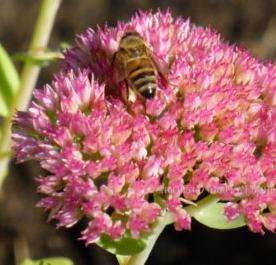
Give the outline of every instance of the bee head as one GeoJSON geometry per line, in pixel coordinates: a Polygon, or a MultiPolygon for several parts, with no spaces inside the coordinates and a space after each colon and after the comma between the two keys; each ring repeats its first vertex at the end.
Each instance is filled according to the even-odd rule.
{"type": "Polygon", "coordinates": [[[143,38],[136,32],[128,31],[130,32],[126,32],[121,39],[119,44],[119,48],[121,51],[122,52],[128,54],[128,56],[133,57],[137,57],[141,56],[142,53],[143,55],[146,46],[143,38]]]}
{"type": "Polygon", "coordinates": [[[133,47],[138,47],[142,45],[143,45],[144,47],[145,43],[142,37],[136,32],[126,32],[121,39],[120,42],[119,46],[122,48],[129,49],[133,47]]]}

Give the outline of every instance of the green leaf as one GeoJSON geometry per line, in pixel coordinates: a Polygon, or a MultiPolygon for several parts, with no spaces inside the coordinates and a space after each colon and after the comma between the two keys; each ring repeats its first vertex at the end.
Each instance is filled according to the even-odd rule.
{"type": "Polygon", "coordinates": [[[63,58],[63,54],[59,52],[50,51],[46,52],[23,52],[14,54],[13,57],[14,60],[27,62],[35,65],[42,66],[46,66],[50,64],[54,60],[63,58]]]}
{"type": "Polygon", "coordinates": [[[140,239],[134,239],[127,235],[124,235],[121,239],[117,240],[114,240],[107,235],[102,235],[100,239],[97,243],[100,246],[110,252],[116,255],[134,255],[142,251],[146,246],[146,244],[144,240],[140,239]]]}
{"type": "Polygon", "coordinates": [[[37,260],[32,260],[28,259],[22,262],[20,265],[73,265],[73,263],[70,259],[63,257],[53,257],[51,258],[45,258],[37,260]]]}
{"type": "Polygon", "coordinates": [[[69,43],[64,41],[65,42],[60,42],[59,47],[63,50],[65,50],[70,48],[73,46],[69,43]]]}
{"type": "Polygon", "coordinates": [[[241,216],[236,219],[232,221],[228,221],[224,214],[224,209],[225,203],[218,202],[218,199],[214,199],[214,197],[210,196],[209,196],[200,201],[197,206],[188,206],[187,210],[197,221],[209,227],[217,229],[232,229],[244,226],[245,224],[244,218],[241,216]]]}
{"type": "Polygon", "coordinates": [[[13,98],[16,94],[19,88],[20,80],[19,82],[19,77],[15,67],[8,54],[5,50],[1,44],[0,45],[0,115],[3,116],[7,116],[9,113],[10,108],[13,98]]]}

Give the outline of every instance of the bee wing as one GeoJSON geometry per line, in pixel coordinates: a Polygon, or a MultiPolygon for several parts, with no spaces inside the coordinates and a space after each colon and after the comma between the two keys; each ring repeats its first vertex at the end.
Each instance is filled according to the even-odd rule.
{"type": "Polygon", "coordinates": [[[122,97],[125,102],[127,102],[129,101],[130,93],[130,85],[127,78],[126,74],[124,70],[124,66],[123,64],[125,60],[124,61],[124,56],[119,52],[121,51],[118,51],[114,53],[111,61],[111,73],[110,75],[113,81],[118,84],[120,83],[124,85],[121,92],[122,97]]]}
{"type": "Polygon", "coordinates": [[[120,82],[126,79],[123,69],[122,60],[120,52],[115,52],[112,58],[111,65],[111,73],[112,79],[116,82],[120,82]]]}
{"type": "Polygon", "coordinates": [[[168,64],[161,58],[155,53],[149,49],[148,48],[149,54],[147,55],[149,55],[155,67],[159,74],[163,77],[165,77],[165,76],[168,72],[169,71],[168,64]]]}
{"type": "Polygon", "coordinates": [[[166,76],[168,75],[170,68],[171,63],[168,63],[166,62],[156,54],[154,52],[149,49],[148,48],[149,54],[149,55],[159,75],[166,83],[176,87],[176,85],[171,83],[167,78],[166,76]]]}

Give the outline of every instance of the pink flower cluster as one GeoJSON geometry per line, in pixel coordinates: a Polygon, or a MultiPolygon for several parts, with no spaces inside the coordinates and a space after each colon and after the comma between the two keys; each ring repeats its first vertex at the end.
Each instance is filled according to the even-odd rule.
{"type": "Polygon", "coordinates": [[[56,219],[59,226],[71,227],[81,219],[87,220],[87,227],[81,235],[88,244],[97,241],[103,233],[116,240],[126,233],[137,239],[141,233],[150,232],[151,227],[160,215],[168,211],[173,217],[176,229],[190,229],[191,218],[184,208],[191,201],[196,203],[204,194],[215,194],[225,203],[225,214],[230,221],[242,214],[251,231],[263,233],[264,228],[276,232],[276,65],[262,63],[252,57],[248,52],[222,41],[219,35],[210,29],[196,26],[181,18],[174,20],[169,12],[146,13],[140,12],[127,23],[118,23],[115,28],[106,27],[95,30],[90,29],[77,37],[75,47],[66,51],[61,72],[57,74],[53,82],[34,92],[34,98],[27,112],[18,112],[13,125],[14,148],[19,162],[32,159],[38,160],[49,175],[38,178],[38,191],[45,195],[38,205],[49,211],[51,218],[56,219]],[[117,50],[120,39],[127,31],[135,31],[143,37],[146,43],[167,69],[166,75],[167,83],[159,77],[156,95],[152,100],[141,101],[138,97],[134,102],[126,103],[120,95],[125,83],[114,81],[112,77],[112,56],[117,50]]]}

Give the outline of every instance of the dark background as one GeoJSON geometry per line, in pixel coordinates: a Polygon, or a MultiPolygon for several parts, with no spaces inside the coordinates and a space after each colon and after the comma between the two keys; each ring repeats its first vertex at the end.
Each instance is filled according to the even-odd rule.
{"type": "MultiPolygon", "coordinates": [[[[247,48],[258,58],[272,60],[276,59],[276,1],[270,0],[162,0],[155,1],[145,0],[84,0],[80,1],[64,0],[58,14],[49,46],[52,49],[56,49],[62,41],[73,43],[74,34],[82,31],[88,27],[94,27],[98,24],[114,25],[117,20],[128,20],[137,9],[164,9],[170,8],[174,16],[190,17],[193,22],[199,25],[211,26],[220,32],[224,39],[247,48]]],[[[40,196],[35,192],[35,177],[44,173],[36,163],[26,163],[18,166],[12,160],[10,173],[4,184],[4,189],[0,203],[0,265],[12,265],[22,258],[28,256],[34,259],[50,256],[66,256],[70,258],[78,265],[99,264],[103,265],[116,264],[114,257],[96,246],[90,246],[86,248],[82,242],[76,240],[81,230],[77,226],[71,229],[55,229],[55,224],[46,222],[47,216],[39,209],[34,207],[40,196]]],[[[173,227],[167,227],[159,239],[146,265],[154,264],[163,265],[210,265],[252,265],[256,264],[271,265],[276,263],[276,235],[268,233],[264,236],[249,232],[247,228],[225,231],[221,231],[210,229],[199,224],[194,221],[191,232],[176,232],[173,227]]],[[[26,50],[35,21],[39,3],[37,0],[0,0],[0,41],[10,53],[26,50]]],[[[58,67],[54,65],[43,70],[38,83],[43,84],[51,79],[51,75],[58,67]]]]}

